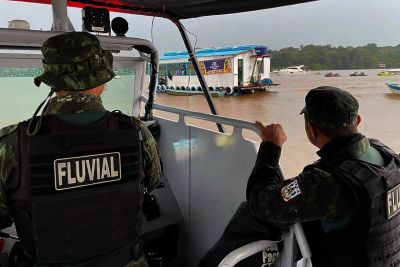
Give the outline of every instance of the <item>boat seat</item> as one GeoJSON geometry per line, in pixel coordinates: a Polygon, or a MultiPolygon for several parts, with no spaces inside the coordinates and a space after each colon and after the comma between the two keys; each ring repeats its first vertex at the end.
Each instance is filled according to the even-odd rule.
{"type": "MultiPolygon", "coordinates": [[[[288,233],[283,235],[281,240],[285,243],[283,249],[277,260],[272,266],[277,267],[312,267],[311,258],[311,252],[302,227],[301,223],[296,223],[291,226],[288,233]],[[296,242],[303,258],[301,260],[296,262],[296,242]]],[[[227,255],[220,263],[217,267],[232,267],[241,261],[281,241],[258,240],[260,241],[254,241],[236,249],[227,255]]]]}

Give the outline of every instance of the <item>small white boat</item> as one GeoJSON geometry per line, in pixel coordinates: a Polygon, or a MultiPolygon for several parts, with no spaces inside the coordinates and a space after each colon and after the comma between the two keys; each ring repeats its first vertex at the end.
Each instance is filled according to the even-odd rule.
{"type": "Polygon", "coordinates": [[[300,65],[298,66],[292,66],[276,71],[271,72],[277,75],[304,75],[308,73],[304,70],[305,65],[300,65]]]}
{"type": "Polygon", "coordinates": [[[387,69],[388,72],[393,74],[394,75],[400,75],[400,68],[396,68],[394,69],[387,69]]]}

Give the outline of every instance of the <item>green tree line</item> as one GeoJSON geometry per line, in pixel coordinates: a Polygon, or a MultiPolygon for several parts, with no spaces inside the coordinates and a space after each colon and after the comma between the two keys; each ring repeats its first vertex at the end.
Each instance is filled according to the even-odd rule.
{"type": "Polygon", "coordinates": [[[269,52],[271,56],[271,69],[275,70],[295,65],[303,65],[312,70],[359,69],[374,69],[379,68],[379,64],[384,63],[387,68],[396,68],[400,67],[400,45],[394,46],[378,47],[375,43],[371,43],[364,46],[354,47],[349,46],[345,47],[341,46],[337,47],[333,47],[330,45],[303,45],[298,48],[289,47],[278,50],[270,50],[269,52]]]}

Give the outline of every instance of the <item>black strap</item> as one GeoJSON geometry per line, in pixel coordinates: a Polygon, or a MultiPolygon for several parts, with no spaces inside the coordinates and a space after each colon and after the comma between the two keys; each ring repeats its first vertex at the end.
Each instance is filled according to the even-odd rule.
{"type": "MultiPolygon", "coordinates": [[[[55,91],[52,89],[49,93],[48,95],[37,108],[29,122],[26,133],[28,136],[32,136],[37,134],[39,131],[42,121],[42,116],[40,116],[38,120],[36,120],[37,116],[37,115],[46,102],[51,98],[55,91]],[[32,123],[36,123],[34,124],[35,126],[33,130],[32,129],[32,123]]],[[[42,109],[42,114],[47,107],[46,105],[43,111],[42,109]]]]}
{"type": "MultiPolygon", "coordinates": [[[[133,245],[131,244],[124,247],[116,251],[96,258],[86,263],[79,263],[79,267],[111,267],[109,266],[118,267],[122,267],[128,264],[129,262],[137,260],[144,256],[143,243],[139,242],[133,245]]],[[[56,267],[71,266],[71,264],[66,265],[58,264],[51,264],[45,266],[52,267],[56,267]]],[[[37,265],[33,264],[32,267],[38,267],[43,265],[37,265]]]]}
{"type": "Polygon", "coordinates": [[[86,264],[81,266],[84,267],[108,267],[113,266],[118,267],[122,267],[129,263],[129,262],[133,260],[137,260],[141,257],[143,256],[143,247],[142,242],[139,242],[133,245],[129,245],[111,254],[112,255],[108,254],[104,256],[100,257],[86,265],[86,264]]]}

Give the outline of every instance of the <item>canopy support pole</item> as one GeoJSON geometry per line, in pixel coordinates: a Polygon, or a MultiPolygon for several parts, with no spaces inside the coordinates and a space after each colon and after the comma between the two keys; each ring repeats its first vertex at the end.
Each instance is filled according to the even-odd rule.
{"type": "MultiPolygon", "coordinates": [[[[214,102],[211,95],[206,81],[200,70],[200,66],[196,56],[193,48],[185,30],[182,24],[179,20],[174,20],[176,21],[173,21],[178,28],[180,32],[187,50],[189,55],[189,59],[191,62],[194,68],[205,96],[208,104],[213,115],[218,115],[217,112],[214,102]]],[[[217,123],[217,125],[219,132],[223,133],[225,132],[223,126],[219,123],[217,123]]]]}
{"type": "Polygon", "coordinates": [[[74,28],[68,17],[67,8],[67,0],[52,0],[52,5],[53,19],[52,30],[57,31],[63,31],[65,32],[70,31],[74,31],[74,28]]]}

